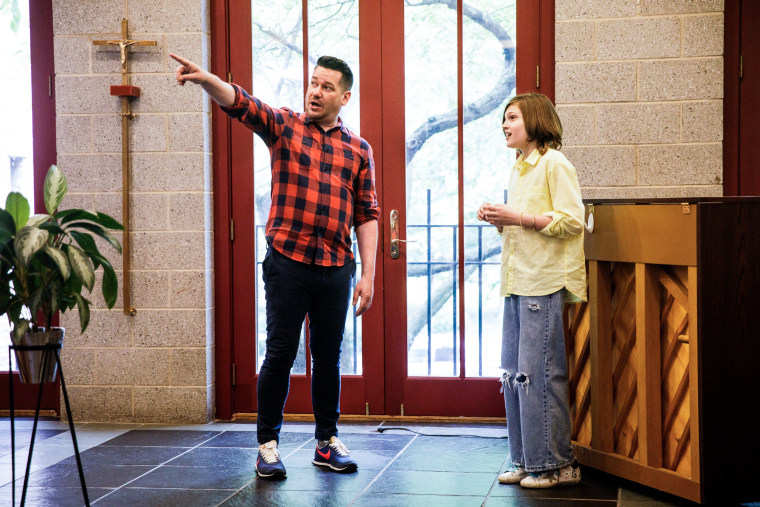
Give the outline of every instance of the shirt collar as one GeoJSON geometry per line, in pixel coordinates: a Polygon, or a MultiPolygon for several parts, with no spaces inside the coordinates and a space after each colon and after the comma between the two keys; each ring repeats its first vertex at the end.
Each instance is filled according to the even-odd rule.
{"type": "Polygon", "coordinates": [[[534,149],[532,153],[527,158],[524,158],[524,154],[521,154],[515,164],[515,166],[520,173],[520,174],[524,174],[527,170],[529,166],[535,166],[540,158],[541,156],[538,149],[534,149]]]}
{"type": "Polygon", "coordinates": [[[304,124],[308,125],[309,124],[313,124],[319,129],[326,133],[336,128],[336,127],[340,129],[344,134],[350,134],[347,128],[340,117],[338,117],[336,125],[329,129],[325,131],[322,127],[312,121],[310,117],[304,113],[303,114],[304,120],[304,124]]]}

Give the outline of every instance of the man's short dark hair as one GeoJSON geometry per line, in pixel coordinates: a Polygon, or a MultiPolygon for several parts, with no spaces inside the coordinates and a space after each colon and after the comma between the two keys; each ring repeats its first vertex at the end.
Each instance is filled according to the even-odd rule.
{"type": "Polygon", "coordinates": [[[340,81],[340,85],[344,91],[350,91],[353,84],[353,74],[350,68],[346,62],[338,58],[330,56],[321,56],[317,62],[317,66],[332,70],[341,72],[342,76],[340,81]]]}

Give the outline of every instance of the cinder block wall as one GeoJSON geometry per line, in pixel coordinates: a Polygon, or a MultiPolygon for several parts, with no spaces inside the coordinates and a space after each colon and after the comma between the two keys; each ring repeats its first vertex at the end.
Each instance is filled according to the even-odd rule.
{"type": "Polygon", "coordinates": [[[576,167],[585,198],[637,198],[723,196],[722,182],[724,0],[555,0],[556,101],[565,131],[563,150],[576,167]]]}
{"type": "MultiPolygon", "coordinates": [[[[93,46],[93,39],[119,39],[121,18],[128,18],[131,39],[156,40],[158,46],[130,48],[132,84],[141,87],[141,97],[131,103],[136,117],[130,121],[130,145],[132,152],[131,228],[132,234],[132,304],[138,309],[135,317],[123,315],[121,297],[113,311],[105,309],[101,294],[95,292],[90,299],[95,304],[89,329],[80,336],[77,313],[65,313],[61,322],[68,330],[63,351],[64,367],[75,421],[205,422],[214,416],[212,200],[210,126],[210,104],[197,86],[178,87],[172,73],[176,66],[167,53],[175,52],[208,66],[209,44],[208,0],[132,0],[118,1],[86,0],[54,0],[54,14],[58,164],[69,179],[69,194],[63,205],[107,212],[121,220],[121,127],[119,98],[110,96],[110,86],[121,84],[119,47],[93,46]]],[[[121,257],[109,255],[119,272],[122,283],[121,257]]]]}

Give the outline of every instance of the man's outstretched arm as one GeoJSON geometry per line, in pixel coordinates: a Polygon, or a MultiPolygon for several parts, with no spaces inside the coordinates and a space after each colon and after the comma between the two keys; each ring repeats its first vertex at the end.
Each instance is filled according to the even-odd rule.
{"type": "Polygon", "coordinates": [[[174,59],[181,64],[175,71],[175,76],[179,85],[183,85],[188,81],[195,84],[199,84],[210,97],[221,106],[225,107],[229,107],[235,104],[236,93],[232,85],[224,81],[217,76],[203,69],[196,64],[177,55],[170,53],[170,57],[174,59]]]}

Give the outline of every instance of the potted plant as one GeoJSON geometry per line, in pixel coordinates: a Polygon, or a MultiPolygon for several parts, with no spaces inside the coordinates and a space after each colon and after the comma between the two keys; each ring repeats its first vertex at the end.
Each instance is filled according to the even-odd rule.
{"type": "MultiPolygon", "coordinates": [[[[47,214],[31,216],[28,200],[18,192],[8,194],[4,210],[0,208],[0,315],[6,314],[12,327],[11,338],[14,345],[43,345],[49,343],[61,343],[63,339],[63,328],[53,328],[53,317],[59,312],[78,309],[82,333],[87,329],[90,317],[90,302],[83,293],[83,288],[91,293],[95,285],[95,271],[102,267],[102,293],[108,309],[113,307],[117,299],[118,283],[114,269],[110,263],[99,251],[94,236],[99,237],[121,254],[121,244],[108,230],[123,230],[123,226],[109,215],[77,209],[57,210],[67,192],[67,180],[59,168],[52,164],[45,178],[43,193],[47,214]]],[[[52,381],[56,374],[54,357],[49,357],[46,379],[38,379],[42,355],[39,351],[25,353],[17,350],[16,355],[23,382],[52,381]]]]}

